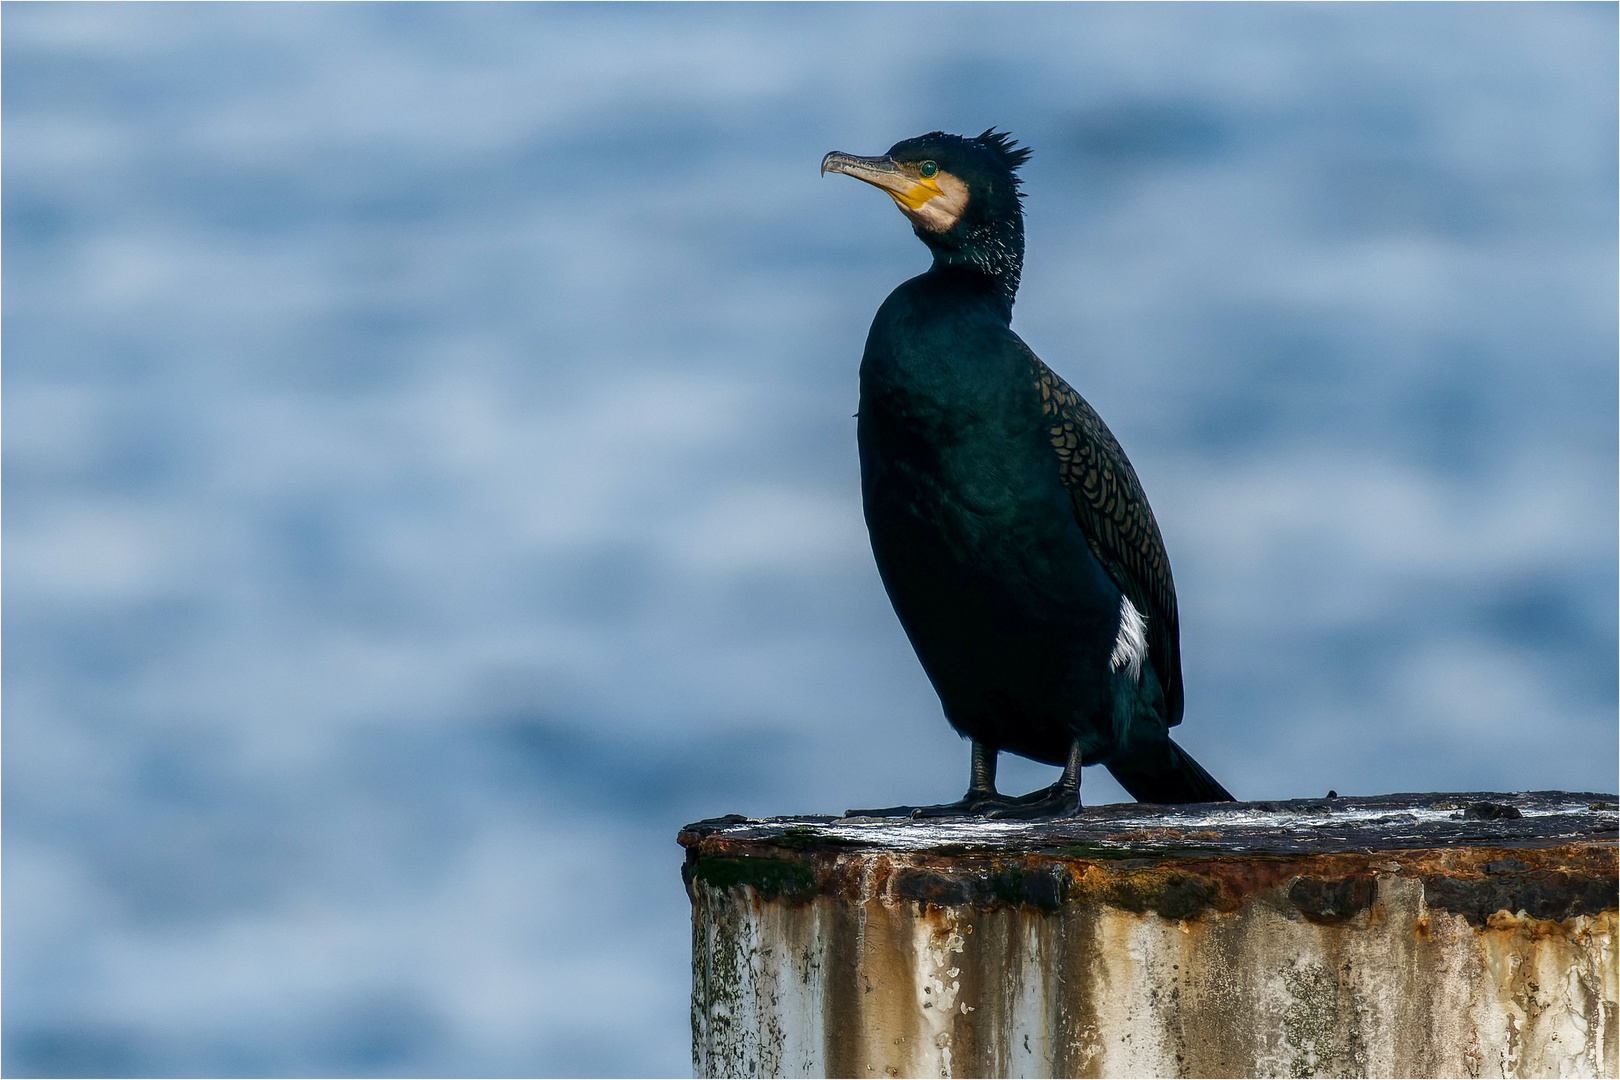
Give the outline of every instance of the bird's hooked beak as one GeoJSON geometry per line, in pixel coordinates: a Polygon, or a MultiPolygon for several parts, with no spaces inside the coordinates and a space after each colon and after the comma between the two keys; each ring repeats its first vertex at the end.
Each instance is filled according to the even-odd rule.
{"type": "Polygon", "coordinates": [[[902,165],[887,156],[862,157],[835,151],[824,156],[821,165],[821,175],[831,172],[844,173],[884,190],[904,210],[914,213],[918,211],[930,200],[944,195],[935,177],[923,178],[915,167],[902,165]]]}

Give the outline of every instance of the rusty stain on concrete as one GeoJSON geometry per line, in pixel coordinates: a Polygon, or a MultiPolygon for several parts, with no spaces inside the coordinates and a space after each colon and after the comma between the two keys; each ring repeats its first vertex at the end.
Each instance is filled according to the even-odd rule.
{"type": "Polygon", "coordinates": [[[1466,818],[1433,806],[1439,795],[1335,801],[1334,842],[1270,805],[1277,826],[1270,842],[1243,805],[1181,812],[1185,828],[1163,824],[1162,808],[1135,808],[1137,830],[1120,808],[1057,826],[864,822],[828,818],[698,823],[682,833],[693,914],[694,1071],[702,1076],[1613,1076],[1617,1073],[1616,856],[1612,795],[1446,796],[1513,807],[1520,817],[1466,818]],[[1370,842],[1391,800],[1428,810],[1430,818],[1397,823],[1394,848],[1370,842]]]}

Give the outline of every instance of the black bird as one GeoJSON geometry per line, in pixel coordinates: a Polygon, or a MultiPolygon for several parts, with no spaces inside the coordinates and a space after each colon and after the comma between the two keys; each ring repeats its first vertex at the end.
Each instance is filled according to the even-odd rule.
{"type": "Polygon", "coordinates": [[[974,813],[1029,818],[1078,810],[1081,766],[1102,763],[1138,801],[1164,803],[1229,800],[1233,797],[1167,735],[1184,713],[1177,608],[1169,560],[1147,498],[1125,454],[1099,415],[1009,329],[1024,249],[1020,168],[1031,152],[993,128],[974,138],[935,132],[898,142],[882,157],[827,153],[820,168],[853,176],[889,193],[934,257],[931,269],[895,288],[876,313],[860,366],[858,436],[865,516],[878,569],[897,614],[956,731],[973,742],[970,787],[961,802],[915,811],[927,815],[974,813]],[[995,791],[996,755],[1002,750],[1065,767],[1056,784],[1019,799],[995,791]]]}

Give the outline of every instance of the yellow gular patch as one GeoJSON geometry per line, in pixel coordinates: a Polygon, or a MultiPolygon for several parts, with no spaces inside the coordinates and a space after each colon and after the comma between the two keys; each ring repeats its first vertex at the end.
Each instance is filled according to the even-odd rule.
{"type": "Polygon", "coordinates": [[[943,194],[937,182],[937,178],[922,178],[914,181],[910,187],[903,192],[888,190],[891,196],[902,209],[913,211],[917,210],[926,202],[943,194]]]}
{"type": "Polygon", "coordinates": [[[904,192],[887,191],[906,216],[930,231],[943,232],[951,228],[960,217],[968,202],[968,186],[950,173],[939,172],[931,178],[919,179],[904,192]]]}

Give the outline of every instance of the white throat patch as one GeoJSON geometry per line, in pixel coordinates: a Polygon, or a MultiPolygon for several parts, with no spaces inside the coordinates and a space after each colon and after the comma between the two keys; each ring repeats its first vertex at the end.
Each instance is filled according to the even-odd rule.
{"type": "Polygon", "coordinates": [[[1126,596],[1122,595],[1118,634],[1110,658],[1111,668],[1115,670],[1125,668],[1132,682],[1139,681],[1143,661],[1147,655],[1148,647],[1145,634],[1146,621],[1126,596]]]}

